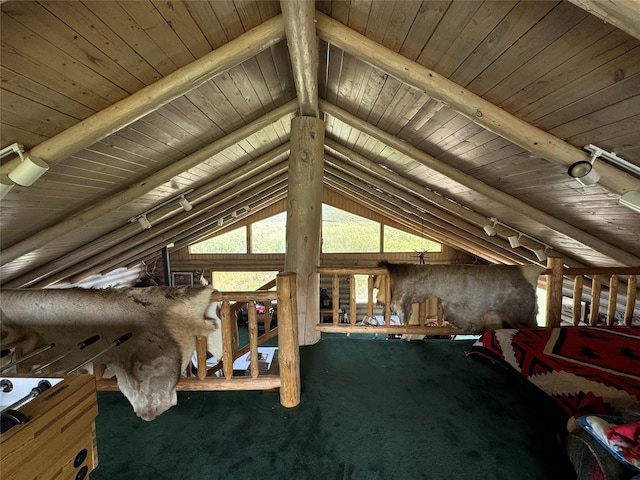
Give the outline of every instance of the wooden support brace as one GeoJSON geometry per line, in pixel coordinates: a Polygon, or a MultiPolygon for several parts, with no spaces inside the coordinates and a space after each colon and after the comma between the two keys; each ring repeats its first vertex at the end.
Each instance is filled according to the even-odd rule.
{"type": "Polygon", "coordinates": [[[607,313],[607,325],[610,326],[614,325],[615,321],[615,316],[617,300],[618,284],[618,275],[613,275],[610,277],[609,294],[607,313]]]}
{"type": "Polygon", "coordinates": [[[627,299],[624,316],[624,323],[627,327],[631,325],[635,306],[637,291],[637,275],[630,275],[628,279],[627,290],[627,299]]]}
{"type": "Polygon", "coordinates": [[[590,325],[593,326],[597,325],[599,312],[601,290],[600,275],[597,274],[593,276],[592,281],[591,309],[590,313],[589,322],[590,325]]]}
{"type": "Polygon", "coordinates": [[[584,280],[582,275],[578,275],[574,277],[573,294],[573,307],[572,317],[573,325],[575,326],[579,325],[579,324],[582,319],[582,300],[583,284],[584,280]]]}

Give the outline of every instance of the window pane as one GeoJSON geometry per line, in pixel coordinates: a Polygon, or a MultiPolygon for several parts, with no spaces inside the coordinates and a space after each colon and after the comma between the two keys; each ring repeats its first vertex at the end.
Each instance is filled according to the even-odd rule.
{"type": "Polygon", "coordinates": [[[276,278],[278,272],[212,272],[212,287],[221,291],[254,291],[276,278]]]}
{"type": "Polygon", "coordinates": [[[373,252],[380,252],[380,224],[378,223],[323,204],[323,211],[322,232],[323,238],[322,251],[326,253],[350,253],[373,252]]]}
{"type": "Polygon", "coordinates": [[[246,231],[246,227],[242,227],[204,241],[191,245],[189,251],[193,254],[202,254],[225,253],[230,254],[247,253],[246,231]]]}
{"type": "Polygon", "coordinates": [[[440,244],[431,240],[399,230],[395,228],[385,225],[384,228],[384,252],[421,252],[425,251],[430,252],[441,252],[442,248],[440,244]]]}
{"type": "Polygon", "coordinates": [[[251,224],[251,229],[252,253],[285,253],[286,235],[286,212],[285,212],[251,224]]]}

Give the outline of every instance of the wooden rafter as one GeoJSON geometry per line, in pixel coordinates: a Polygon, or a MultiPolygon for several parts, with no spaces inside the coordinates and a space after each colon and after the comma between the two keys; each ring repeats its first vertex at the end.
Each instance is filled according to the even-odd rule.
{"type": "MultiPolygon", "coordinates": [[[[547,160],[566,168],[578,161],[590,159],[589,154],[554,136],[520,119],[433,71],[377,43],[321,13],[316,12],[317,33],[320,38],[336,46],[366,63],[372,65],[393,76],[402,82],[428,94],[484,128],[547,160]]],[[[599,184],[610,191],[619,194],[634,190],[640,190],[640,180],[612,166],[601,162],[597,167],[601,175],[599,184]]]]}

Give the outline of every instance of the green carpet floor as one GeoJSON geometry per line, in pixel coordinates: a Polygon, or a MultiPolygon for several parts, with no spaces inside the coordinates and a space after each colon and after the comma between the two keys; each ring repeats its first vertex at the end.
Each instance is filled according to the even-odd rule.
{"type": "Polygon", "coordinates": [[[98,392],[99,414],[96,420],[99,464],[91,476],[92,480],[137,479],[161,480],[208,479],[320,479],[324,480],[421,479],[571,480],[576,478],[557,438],[565,420],[549,413],[549,409],[509,373],[483,359],[464,356],[474,341],[427,340],[415,342],[325,335],[318,344],[301,348],[302,401],[299,406],[288,410],[280,405],[278,395],[266,395],[259,392],[178,392],[178,404],[150,423],[137,419],[128,401],[118,392],[98,392]]]}

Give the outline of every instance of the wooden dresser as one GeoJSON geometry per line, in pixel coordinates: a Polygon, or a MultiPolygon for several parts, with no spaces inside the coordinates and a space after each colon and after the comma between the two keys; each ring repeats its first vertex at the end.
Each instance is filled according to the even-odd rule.
{"type": "MultiPolygon", "coordinates": [[[[92,375],[80,374],[64,376],[62,381],[37,396],[18,409],[30,419],[27,423],[14,426],[0,435],[0,479],[9,480],[88,479],[90,473],[98,464],[95,428],[95,418],[98,413],[95,379],[92,375]]],[[[40,378],[32,378],[35,387],[40,378]]]]}

